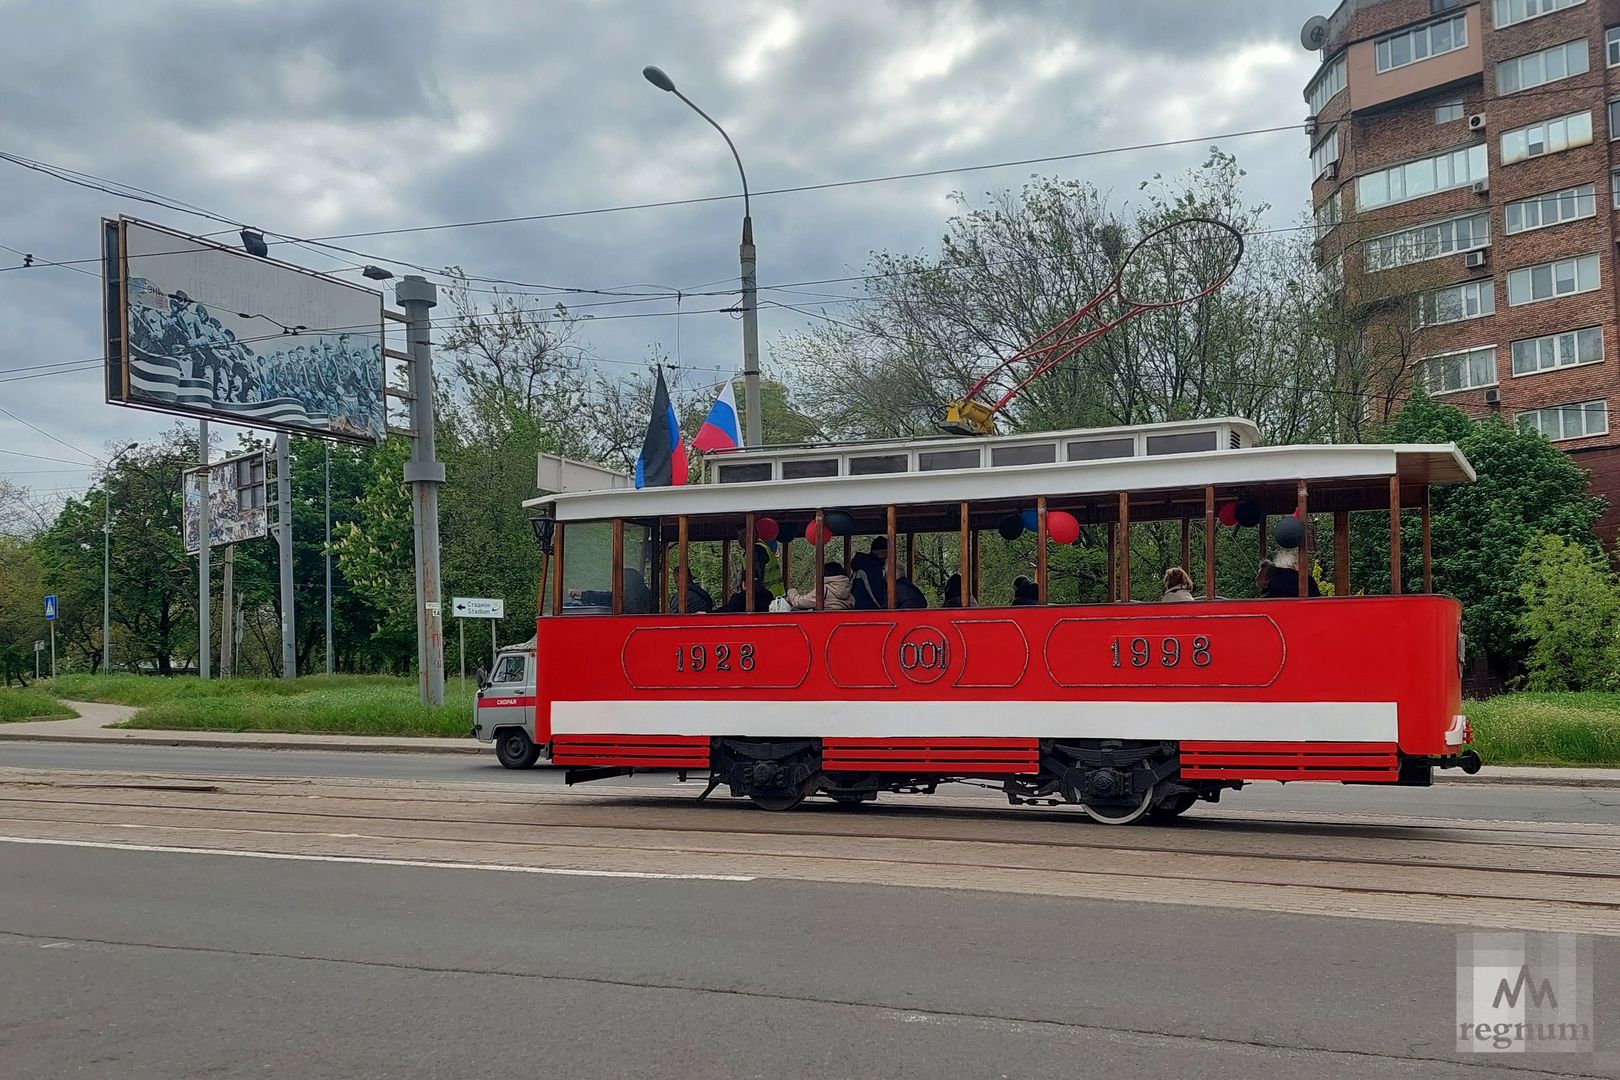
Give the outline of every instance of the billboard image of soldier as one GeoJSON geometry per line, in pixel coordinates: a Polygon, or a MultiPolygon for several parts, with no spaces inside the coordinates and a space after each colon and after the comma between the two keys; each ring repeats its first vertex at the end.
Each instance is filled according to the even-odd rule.
{"type": "Polygon", "coordinates": [[[108,398],[112,401],[228,422],[358,442],[380,442],[386,435],[381,294],[349,283],[129,219],[105,223],[117,232],[116,243],[108,243],[108,398]]]}

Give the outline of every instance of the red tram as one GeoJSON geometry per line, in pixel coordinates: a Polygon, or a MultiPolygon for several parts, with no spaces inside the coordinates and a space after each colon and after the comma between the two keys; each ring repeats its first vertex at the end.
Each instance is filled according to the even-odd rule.
{"type": "Polygon", "coordinates": [[[1435,767],[1479,768],[1462,708],[1460,604],[1429,591],[1429,487],[1473,480],[1471,466],[1454,445],[1257,446],[1252,424],[1231,419],[1124,429],[736,451],[718,459],[711,482],[683,487],[585,492],[533,500],[544,552],[537,628],[535,730],[571,783],[653,769],[695,772],[766,809],[788,809],[818,794],[849,804],[965,778],[1000,785],[1013,803],[1072,803],[1107,824],[1174,815],[1256,780],[1428,785],[1435,767]],[[1217,538],[1225,504],[1236,503],[1259,529],[1258,561],[1271,523],[1301,537],[1298,565],[1311,567],[1315,530],[1279,524],[1332,518],[1331,596],[1314,599],[1310,574],[1297,574],[1298,596],[1225,600],[1216,585],[1217,538]],[[1065,514],[1108,550],[1106,602],[1054,604],[1050,529],[1065,514]],[[1157,522],[1158,536],[1180,534],[1181,562],[1202,583],[1191,602],[1132,601],[1131,528],[1157,522]],[[1017,606],[982,603],[984,548],[1013,514],[1033,520],[1030,603],[1017,606]],[[825,571],[881,537],[887,544],[883,609],[828,610],[825,571]],[[948,552],[961,580],[947,607],[897,608],[898,583],[914,574],[919,537],[948,552]],[[1390,537],[1391,595],[1355,595],[1350,578],[1349,528],[1353,515],[1390,537]],[[692,564],[719,547],[722,581],[738,580],[741,611],[691,612],[692,564]],[[1420,516],[1423,593],[1402,595],[1401,511],[1420,516]],[[809,610],[761,610],[767,585],[804,580],[809,610]],[[780,555],[766,566],[750,557],[763,533],[781,531],[780,555]]]}

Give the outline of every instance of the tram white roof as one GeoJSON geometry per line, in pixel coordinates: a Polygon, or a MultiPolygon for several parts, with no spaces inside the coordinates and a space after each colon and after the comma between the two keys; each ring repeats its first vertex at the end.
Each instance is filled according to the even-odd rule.
{"type": "Polygon", "coordinates": [[[967,502],[1099,497],[1119,492],[1199,490],[1211,485],[1223,490],[1295,483],[1334,484],[1399,477],[1403,488],[1417,489],[1427,485],[1470,482],[1476,478],[1472,466],[1454,443],[1436,444],[1368,444],[1255,447],[1116,459],[894,473],[583,492],[545,496],[524,502],[526,508],[549,508],[557,521],[569,521],[803,511],[820,507],[905,506],[967,502]]]}

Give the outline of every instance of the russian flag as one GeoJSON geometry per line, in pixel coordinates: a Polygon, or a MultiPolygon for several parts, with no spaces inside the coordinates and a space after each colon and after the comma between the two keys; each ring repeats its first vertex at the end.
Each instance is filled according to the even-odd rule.
{"type": "Polygon", "coordinates": [[[635,466],[635,485],[638,489],[649,486],[684,485],[688,477],[688,464],[676,414],[670,399],[661,366],[658,371],[650,421],[642,449],[635,466]]]}
{"type": "Polygon", "coordinates": [[[743,444],[732,382],[728,380],[724,383],[704,423],[693,441],[693,447],[705,452],[738,448],[743,444]]]}

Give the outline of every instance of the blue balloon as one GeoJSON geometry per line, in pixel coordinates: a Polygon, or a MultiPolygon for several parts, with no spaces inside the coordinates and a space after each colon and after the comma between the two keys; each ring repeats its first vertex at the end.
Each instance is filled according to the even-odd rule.
{"type": "Polygon", "coordinates": [[[1020,512],[1021,520],[1024,526],[1025,530],[1032,533],[1038,531],[1039,523],[1038,509],[1027,509],[1020,512]]]}

